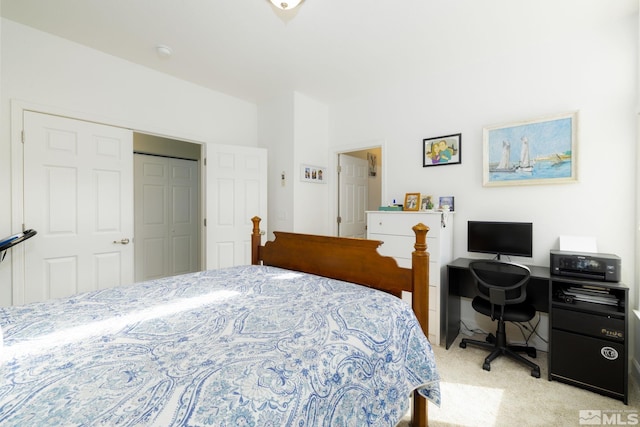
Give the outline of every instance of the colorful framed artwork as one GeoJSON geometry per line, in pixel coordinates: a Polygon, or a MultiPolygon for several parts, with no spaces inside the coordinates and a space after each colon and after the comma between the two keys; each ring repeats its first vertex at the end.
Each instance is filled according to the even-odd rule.
{"type": "Polygon", "coordinates": [[[577,143],[577,111],[538,119],[483,128],[483,186],[502,186],[577,182],[577,159],[576,155],[577,143]]]}
{"type": "Polygon", "coordinates": [[[433,138],[423,139],[423,167],[439,166],[444,165],[461,164],[461,133],[457,134],[449,135],[433,138]]]}

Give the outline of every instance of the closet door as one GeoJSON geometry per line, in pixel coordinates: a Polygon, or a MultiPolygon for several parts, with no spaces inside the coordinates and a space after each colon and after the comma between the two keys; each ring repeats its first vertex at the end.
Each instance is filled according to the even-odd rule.
{"type": "Polygon", "coordinates": [[[196,161],[141,154],[134,154],[135,234],[135,282],[191,272],[199,270],[199,231],[198,222],[199,201],[198,165],[196,161]]]}
{"type": "Polygon", "coordinates": [[[20,304],[67,296],[80,292],[133,283],[133,190],[132,131],[125,129],[57,116],[25,111],[23,117],[24,149],[24,227],[36,229],[39,234],[25,243],[24,288],[15,289],[13,304],[20,304]]]}
{"type": "Polygon", "coordinates": [[[251,264],[251,245],[252,217],[257,216],[262,217],[261,230],[266,233],[267,227],[267,150],[262,148],[210,144],[206,146],[207,157],[206,168],[206,210],[207,214],[206,239],[206,269],[212,269],[240,265],[251,264]]]}

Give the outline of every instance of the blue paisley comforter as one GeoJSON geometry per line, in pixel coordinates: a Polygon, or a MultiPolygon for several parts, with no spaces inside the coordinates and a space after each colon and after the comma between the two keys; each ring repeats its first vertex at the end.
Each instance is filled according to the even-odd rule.
{"type": "Polygon", "coordinates": [[[439,403],[439,384],[431,348],[408,305],[384,293],[348,283],[271,267],[245,266],[196,273],[82,294],[70,298],[0,309],[0,324],[4,332],[0,392],[0,425],[40,426],[45,425],[110,426],[114,425],[193,426],[394,426],[408,409],[410,391],[420,387],[420,393],[439,403]]]}

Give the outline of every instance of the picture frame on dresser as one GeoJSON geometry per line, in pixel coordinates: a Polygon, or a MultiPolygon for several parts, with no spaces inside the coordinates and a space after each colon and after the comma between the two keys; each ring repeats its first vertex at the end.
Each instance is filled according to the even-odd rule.
{"type": "Polygon", "coordinates": [[[403,208],[404,211],[419,211],[420,209],[420,205],[421,199],[420,201],[421,194],[419,193],[406,193],[403,208]]]}
{"type": "Polygon", "coordinates": [[[440,197],[439,198],[439,209],[447,211],[454,211],[455,207],[454,202],[454,197],[452,196],[442,196],[440,197]]]}
{"type": "Polygon", "coordinates": [[[433,196],[431,195],[421,195],[420,210],[423,211],[433,210],[434,206],[433,201],[433,196]]]}

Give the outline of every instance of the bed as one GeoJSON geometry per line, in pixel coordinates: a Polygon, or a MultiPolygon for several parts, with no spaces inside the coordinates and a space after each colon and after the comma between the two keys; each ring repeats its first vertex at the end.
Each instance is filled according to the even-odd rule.
{"type": "Polygon", "coordinates": [[[408,407],[408,394],[413,393],[413,425],[426,426],[426,398],[439,402],[438,378],[430,345],[425,337],[427,299],[428,255],[426,251],[426,227],[414,227],[417,236],[413,270],[398,268],[394,260],[376,254],[380,242],[276,232],[276,239],[261,246],[258,218],[253,218],[252,265],[206,271],[80,294],[68,298],[0,309],[0,319],[4,340],[0,361],[0,425],[30,425],[275,426],[395,425],[408,407]],[[403,291],[413,291],[415,312],[397,297],[403,291]],[[384,288],[384,293],[361,285],[384,288]]]}

